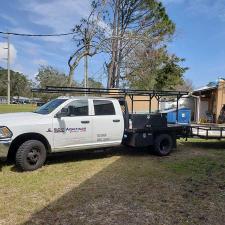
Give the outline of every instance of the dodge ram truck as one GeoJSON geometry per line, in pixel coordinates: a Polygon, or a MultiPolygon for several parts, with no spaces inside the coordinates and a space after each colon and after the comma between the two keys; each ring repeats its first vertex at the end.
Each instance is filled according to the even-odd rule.
{"type": "Polygon", "coordinates": [[[162,156],[167,155],[171,152],[172,148],[176,146],[176,140],[183,131],[182,126],[168,126],[165,115],[159,113],[155,114],[138,114],[130,115],[125,109],[127,108],[126,101],[114,98],[92,97],[88,96],[76,97],[69,97],[60,97],[49,102],[39,108],[33,112],[0,114],[0,157],[12,160],[21,171],[31,171],[40,168],[44,164],[48,154],[58,152],[65,152],[86,149],[93,149],[117,146],[122,144],[134,147],[143,147],[154,146],[156,153],[162,156]]]}

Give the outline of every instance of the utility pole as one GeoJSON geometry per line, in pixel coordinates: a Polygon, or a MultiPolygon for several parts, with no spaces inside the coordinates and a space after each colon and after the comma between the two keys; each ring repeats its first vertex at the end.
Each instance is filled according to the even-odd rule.
{"type": "Polygon", "coordinates": [[[7,94],[8,106],[10,103],[10,91],[11,93],[10,88],[11,84],[10,75],[10,44],[9,35],[8,33],[7,40],[7,47],[8,45],[7,50],[8,50],[7,53],[8,51],[7,56],[7,64],[8,76],[8,80],[7,84],[8,88],[7,90],[7,94]]]}
{"type": "Polygon", "coordinates": [[[10,94],[11,90],[10,89],[11,85],[10,76],[10,42],[9,38],[10,34],[8,32],[7,37],[3,37],[1,38],[7,39],[7,47],[3,48],[6,50],[7,50],[7,57],[3,59],[7,60],[7,72],[8,76],[7,81],[7,103],[10,104],[10,94]]]}

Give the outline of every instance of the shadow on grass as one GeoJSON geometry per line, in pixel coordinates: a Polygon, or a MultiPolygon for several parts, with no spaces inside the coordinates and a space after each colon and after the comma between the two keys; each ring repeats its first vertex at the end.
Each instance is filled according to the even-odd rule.
{"type": "Polygon", "coordinates": [[[0,158],[0,173],[2,171],[3,167],[10,165],[11,164],[4,159],[0,158]]]}
{"type": "MultiPolygon", "coordinates": [[[[55,153],[48,156],[45,164],[49,165],[54,164],[58,164],[67,162],[71,162],[96,159],[105,158],[117,155],[120,156],[126,155],[138,157],[137,156],[149,155],[150,153],[153,157],[155,156],[154,152],[152,148],[133,148],[122,146],[119,147],[93,150],[86,150],[74,151],[59,153],[55,153]]],[[[185,147],[191,147],[205,149],[213,149],[218,150],[225,151],[225,141],[213,140],[194,139],[190,139],[186,142],[187,141],[181,141],[180,144],[185,147]]],[[[13,165],[13,163],[9,162],[1,161],[1,158],[0,161],[0,172],[4,166],[13,165]]],[[[11,166],[11,171],[17,172],[21,172],[14,166],[12,168],[11,166]]],[[[176,148],[173,152],[173,154],[176,154],[176,148]]]]}
{"type": "MultiPolygon", "coordinates": [[[[164,170],[159,171],[160,163],[156,169],[156,164],[147,157],[131,157],[125,154],[121,154],[121,157],[92,177],[62,196],[39,211],[34,213],[24,225],[35,224],[39,225],[64,224],[106,225],[116,224],[120,225],[147,224],[184,224],[188,221],[192,224],[223,224],[223,220],[225,215],[224,206],[219,212],[217,209],[217,204],[224,204],[219,200],[211,199],[215,207],[210,208],[207,198],[203,198],[195,199],[194,203],[185,196],[186,189],[181,189],[187,185],[184,181],[166,176],[164,170]]],[[[215,190],[214,190],[206,195],[211,196],[215,190]]],[[[133,152],[135,156],[142,154],[133,152]]]]}
{"type": "Polygon", "coordinates": [[[54,164],[69,162],[97,159],[110,157],[113,156],[120,156],[124,155],[137,156],[142,156],[148,154],[148,155],[152,153],[151,149],[139,148],[131,148],[122,146],[120,147],[110,148],[91,150],[81,150],[69,152],[57,153],[52,154],[47,157],[46,163],[47,165],[54,164]]]}
{"type": "MultiPolygon", "coordinates": [[[[49,155],[46,160],[46,165],[57,164],[59,164],[69,162],[73,162],[85,160],[89,160],[105,158],[115,156],[120,156],[124,155],[137,156],[149,155],[150,154],[154,155],[152,149],[140,148],[131,148],[123,146],[120,147],[110,148],[91,150],[81,150],[66,152],[58,153],[54,153],[49,155]]],[[[17,169],[13,162],[1,161],[0,159],[0,171],[2,171],[2,168],[5,166],[13,165],[10,170],[14,172],[21,172],[21,171],[17,169]]]]}
{"type": "Polygon", "coordinates": [[[206,149],[207,149],[224,150],[225,152],[225,140],[213,140],[197,139],[189,139],[187,142],[183,141],[182,140],[181,144],[186,147],[190,147],[190,146],[192,147],[206,149]]]}
{"type": "MultiPolygon", "coordinates": [[[[124,171],[127,171],[126,161],[119,159],[100,172],[84,182],[79,186],[70,191],[38,212],[34,213],[24,225],[35,224],[39,225],[44,224],[52,225],[59,224],[78,224],[93,225],[108,224],[106,225],[115,224],[136,224],[137,220],[150,220],[147,215],[148,213],[146,209],[144,210],[140,203],[131,197],[137,190],[134,184],[130,186],[124,171]]],[[[149,214],[150,217],[153,216],[149,214]]]]}

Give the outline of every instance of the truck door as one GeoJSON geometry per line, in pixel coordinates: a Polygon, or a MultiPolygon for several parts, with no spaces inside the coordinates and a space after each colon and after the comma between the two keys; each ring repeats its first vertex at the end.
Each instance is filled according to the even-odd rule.
{"type": "Polygon", "coordinates": [[[67,115],[60,118],[54,118],[53,121],[53,127],[54,137],[53,139],[55,151],[59,151],[66,150],[70,148],[72,148],[76,149],[77,146],[80,149],[81,144],[83,146],[87,146],[91,144],[92,140],[92,116],[90,116],[89,111],[89,100],[75,100],[71,102],[62,110],[67,111],[64,109],[69,109],[70,114],[67,115]]]}
{"type": "Polygon", "coordinates": [[[118,101],[106,100],[93,100],[94,111],[93,120],[93,143],[97,145],[99,144],[101,145],[108,146],[117,145],[121,143],[123,137],[124,129],[124,123],[121,108],[118,101]]]}

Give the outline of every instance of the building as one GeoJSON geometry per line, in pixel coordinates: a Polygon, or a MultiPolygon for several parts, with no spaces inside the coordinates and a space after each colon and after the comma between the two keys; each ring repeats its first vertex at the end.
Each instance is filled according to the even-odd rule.
{"type": "Polygon", "coordinates": [[[201,88],[197,89],[192,92],[192,96],[196,98],[197,104],[197,109],[196,109],[198,116],[198,122],[208,122],[212,123],[225,122],[225,120],[221,119],[225,110],[225,79],[221,78],[214,82],[211,82],[207,85],[201,88]]]}

